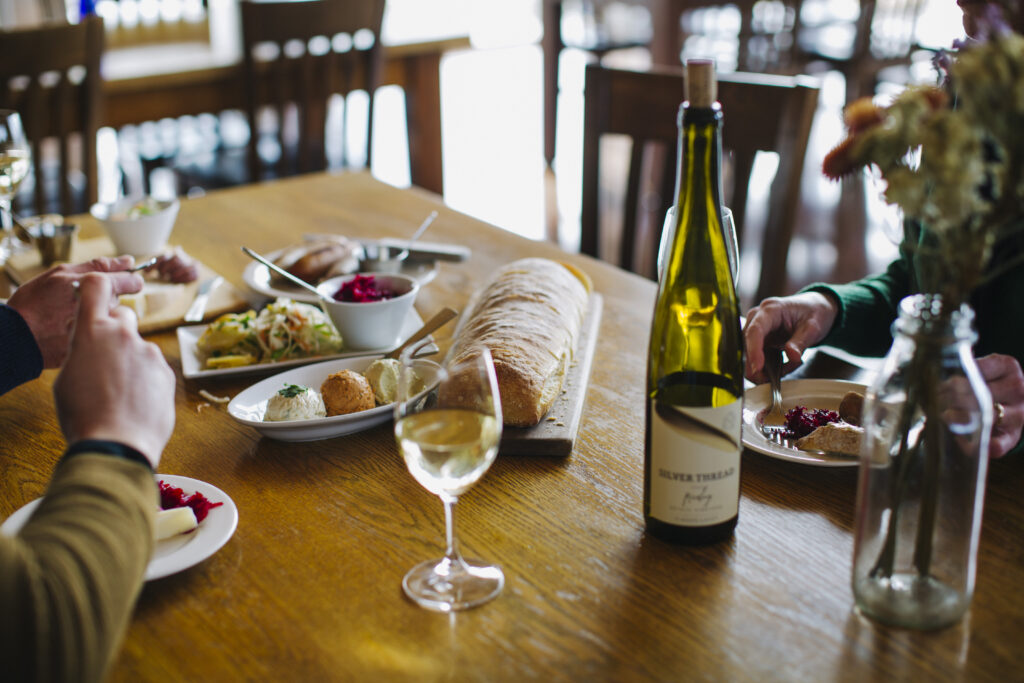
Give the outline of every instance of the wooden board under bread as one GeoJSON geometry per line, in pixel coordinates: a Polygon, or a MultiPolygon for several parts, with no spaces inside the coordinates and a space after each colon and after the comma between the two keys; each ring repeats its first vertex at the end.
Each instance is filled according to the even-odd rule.
{"type": "MultiPolygon", "coordinates": [[[[180,285],[183,289],[180,295],[173,297],[173,303],[164,307],[145,311],[139,321],[139,332],[146,333],[172,328],[185,322],[183,317],[195,297],[200,283],[218,274],[198,261],[199,278],[193,282],[180,285]]],[[[208,320],[227,312],[245,309],[249,305],[245,298],[229,283],[224,281],[211,292],[204,319],[208,320]]],[[[42,265],[39,254],[36,250],[18,252],[10,258],[5,265],[6,272],[13,282],[19,285],[48,269],[42,265]]],[[[72,249],[70,262],[77,263],[100,257],[116,255],[116,251],[111,241],[106,237],[75,241],[72,249]]]]}
{"type": "Polygon", "coordinates": [[[499,450],[500,455],[568,456],[573,449],[578,432],[594,354],[603,307],[603,298],[598,294],[592,293],[589,298],[588,309],[581,327],[575,355],[564,382],[561,393],[541,422],[532,427],[504,427],[499,450]]]}

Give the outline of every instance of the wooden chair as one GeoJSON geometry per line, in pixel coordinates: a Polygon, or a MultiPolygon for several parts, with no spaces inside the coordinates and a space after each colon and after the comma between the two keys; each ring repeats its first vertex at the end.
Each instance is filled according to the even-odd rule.
{"type": "Polygon", "coordinates": [[[654,32],[651,49],[653,65],[674,66],[690,56],[706,57],[713,56],[722,64],[730,63],[732,70],[744,72],[781,72],[791,63],[791,52],[802,0],[775,0],[771,3],[760,0],[735,0],[729,4],[709,0],[658,0],[654,4],[654,32]]]}
{"type": "MultiPolygon", "coordinates": [[[[676,153],[664,154],[665,148],[676,149],[678,141],[677,112],[683,98],[683,69],[659,69],[642,72],[588,65],[585,76],[581,252],[614,262],[626,268],[653,278],[663,218],[674,200],[676,153]],[[602,161],[601,140],[607,134],[627,135],[632,141],[625,192],[622,198],[621,234],[618,253],[611,258],[604,256],[609,241],[602,235],[601,188],[602,161]],[[644,160],[653,147],[666,162],[645,177],[644,160]]],[[[736,73],[719,75],[719,99],[724,110],[723,155],[728,155],[730,172],[724,180],[725,203],[732,208],[742,249],[749,183],[757,151],[778,152],[780,163],[771,187],[767,218],[761,246],[762,266],[755,298],[783,294],[786,286],[786,258],[798,210],[801,176],[819,89],[802,78],[736,73]]]]}
{"type": "Polygon", "coordinates": [[[249,167],[251,180],[259,180],[263,171],[258,150],[260,139],[259,115],[264,106],[277,110],[276,134],[282,157],[269,171],[273,174],[302,173],[326,168],[325,135],[329,98],[335,94],[343,95],[362,89],[370,93],[365,158],[369,167],[373,121],[373,94],[379,81],[381,44],[380,35],[385,0],[312,0],[293,2],[256,2],[241,2],[245,81],[248,101],[247,112],[250,126],[249,167]],[[292,145],[286,124],[291,109],[297,115],[297,139],[292,145]],[[373,42],[364,47],[359,40],[367,30],[373,42]]]}
{"type": "MultiPolygon", "coordinates": [[[[543,33],[542,44],[544,71],[544,151],[546,162],[550,167],[555,156],[557,117],[557,103],[559,88],[559,62],[561,51],[567,47],[583,50],[595,56],[599,61],[612,51],[648,46],[652,36],[639,28],[626,35],[614,35],[605,24],[603,13],[612,0],[579,0],[577,4],[590,27],[586,35],[575,39],[566,39],[562,31],[564,0],[542,0],[542,13],[543,33]]],[[[619,0],[620,4],[646,6],[659,0],[619,0]]]]}
{"type": "Polygon", "coordinates": [[[809,18],[811,8],[815,3],[822,4],[824,0],[803,0],[804,10],[795,31],[794,57],[802,70],[817,62],[842,73],[846,81],[846,101],[850,102],[860,97],[874,96],[881,70],[899,66],[909,66],[912,53],[920,48],[915,38],[918,19],[926,4],[924,0],[861,0],[858,14],[851,18],[831,16],[825,9],[813,13],[821,17],[816,21],[809,18]]]}
{"type": "Polygon", "coordinates": [[[96,3],[96,10],[103,16],[106,32],[106,44],[108,49],[161,45],[198,43],[211,44],[208,1],[159,0],[106,0],[96,3]]]}
{"type": "Polygon", "coordinates": [[[103,22],[97,17],[90,17],[80,24],[51,24],[39,27],[0,32],[0,106],[19,111],[32,147],[34,189],[32,209],[36,212],[78,213],[97,200],[97,133],[100,116],[100,60],[104,44],[103,22]],[[78,168],[84,176],[84,187],[76,178],[78,168]],[[57,150],[54,155],[52,143],[55,139],[57,150]],[[49,173],[56,163],[56,173],[49,173]]]}
{"type": "Polygon", "coordinates": [[[559,66],[559,53],[567,46],[594,54],[599,62],[612,51],[638,47],[648,47],[652,66],[675,68],[686,56],[715,57],[723,62],[734,58],[732,70],[751,72],[790,72],[793,63],[792,53],[802,0],[735,0],[727,4],[710,0],[577,0],[584,14],[593,17],[593,36],[581,41],[567,41],[562,34],[563,0],[542,0],[543,26],[545,158],[550,166],[555,155],[559,66]],[[635,26],[631,32],[616,34],[609,31],[602,12],[615,3],[642,8],[649,15],[649,26],[635,26]],[[718,54],[720,44],[735,44],[735,55],[718,54]],[[738,26],[726,25],[725,15],[738,14],[738,26]],[[708,54],[709,43],[715,54],[708,54]]]}

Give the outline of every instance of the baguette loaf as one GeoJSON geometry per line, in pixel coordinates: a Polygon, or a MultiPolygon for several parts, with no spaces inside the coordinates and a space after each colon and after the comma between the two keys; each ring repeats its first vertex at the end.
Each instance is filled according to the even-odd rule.
{"type": "Polygon", "coordinates": [[[535,426],[547,412],[561,391],[564,378],[571,363],[587,306],[590,284],[585,274],[545,258],[526,258],[508,264],[499,269],[488,283],[476,294],[459,328],[451,353],[454,360],[470,356],[479,345],[487,346],[492,354],[498,383],[505,426],[535,426]]]}

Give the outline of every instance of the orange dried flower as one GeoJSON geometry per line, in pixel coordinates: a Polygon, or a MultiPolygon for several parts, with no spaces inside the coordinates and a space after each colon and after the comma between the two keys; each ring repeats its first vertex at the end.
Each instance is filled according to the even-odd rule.
{"type": "Polygon", "coordinates": [[[881,123],[883,119],[884,110],[873,103],[870,97],[864,97],[853,102],[844,109],[844,122],[852,136],[881,123]]]}
{"type": "Polygon", "coordinates": [[[948,93],[941,89],[936,88],[921,89],[925,99],[928,103],[930,108],[934,111],[946,108],[948,105],[949,97],[948,93]]]}
{"type": "Polygon", "coordinates": [[[843,177],[850,174],[858,168],[859,164],[854,161],[852,157],[851,151],[855,141],[852,135],[843,140],[840,144],[827,153],[823,161],[822,168],[824,174],[831,180],[839,180],[843,177]]]}

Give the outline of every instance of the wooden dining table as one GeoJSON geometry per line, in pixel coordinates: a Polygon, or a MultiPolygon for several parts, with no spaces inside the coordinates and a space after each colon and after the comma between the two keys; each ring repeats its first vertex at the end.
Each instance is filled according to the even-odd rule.
{"type": "MultiPolygon", "coordinates": [[[[220,550],[195,566],[145,585],[110,677],[112,681],[325,681],[338,680],[495,681],[647,681],[1012,680],[1024,670],[1024,502],[1024,462],[1011,456],[991,463],[978,560],[977,589],[968,616],[952,627],[928,633],[884,627],[856,613],[851,591],[852,527],[858,468],[811,466],[744,451],[739,523],[731,540],[700,548],[674,545],[645,534],[642,515],[645,367],[655,283],[605,263],[530,240],[452,210],[427,190],[394,188],[364,173],[326,173],[218,191],[183,202],[171,240],[241,289],[248,260],[239,246],[267,252],[299,240],[305,232],[335,232],[357,237],[408,237],[431,210],[439,211],[429,239],[471,247],[468,261],[439,264],[436,277],[421,289],[415,306],[424,319],[446,304],[458,310],[499,265],[529,255],[569,262],[587,273],[604,303],[580,428],[572,452],[565,457],[500,455],[485,477],[459,500],[459,535],[465,555],[500,563],[508,581],[498,599],[465,612],[442,614],[420,608],[404,596],[400,580],[413,565],[443,553],[444,525],[441,502],[414,481],[402,461],[389,423],[346,436],[302,443],[271,441],[199,393],[231,398],[257,380],[249,375],[184,380],[175,332],[151,334],[178,376],[175,429],[158,471],[198,479],[222,489],[238,506],[238,529],[220,550]]],[[[64,445],[54,414],[51,386],[56,372],[45,375],[0,397],[0,518],[42,495],[64,445]]],[[[802,376],[866,379],[868,369],[820,351],[801,370],[802,376]]],[[[98,224],[82,216],[83,236],[100,234],[98,224]]]]}

